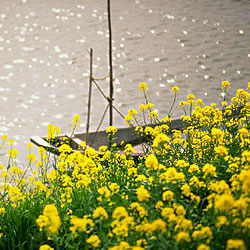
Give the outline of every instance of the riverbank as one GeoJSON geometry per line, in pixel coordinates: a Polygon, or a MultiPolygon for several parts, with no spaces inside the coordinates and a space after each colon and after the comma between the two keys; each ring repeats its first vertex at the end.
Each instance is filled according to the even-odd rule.
{"type": "MultiPolygon", "coordinates": [[[[183,108],[184,114],[181,119],[190,124],[184,131],[176,130],[170,133],[167,124],[153,128],[148,127],[143,130],[152,140],[147,153],[136,161],[131,156],[133,149],[129,144],[125,148],[125,154],[119,154],[115,145],[110,148],[99,147],[104,154],[101,158],[93,148],[86,148],[85,144],[80,145],[85,149],[85,154],[77,152],[70,154],[71,149],[67,144],[59,147],[61,154],[51,162],[51,156],[44,149],[39,148],[39,160],[32,152],[32,147],[29,143],[28,168],[33,169],[30,176],[24,178],[25,171],[15,166],[16,151],[13,147],[9,149],[9,165],[0,167],[2,184],[0,188],[1,192],[0,207],[0,248],[5,249],[116,249],[236,249],[247,249],[250,245],[249,237],[250,229],[250,198],[249,107],[249,84],[247,90],[239,89],[231,101],[225,99],[219,104],[204,105],[202,99],[196,99],[193,94],[188,94],[187,99],[179,103],[183,108]],[[232,114],[236,111],[238,106],[243,106],[239,115],[232,118],[232,114]],[[225,109],[224,116],[218,108],[220,104],[225,109]]],[[[137,123],[139,115],[152,121],[157,121],[158,115],[151,102],[145,102],[136,109],[129,109],[125,121],[137,123]]],[[[116,131],[116,127],[107,127],[107,134],[112,141],[116,131]]],[[[226,97],[230,85],[226,80],[222,85],[222,90],[226,97]]],[[[72,124],[74,130],[81,122],[78,115],[72,124]]],[[[147,85],[141,84],[140,89],[147,98],[147,85]]],[[[179,91],[179,87],[172,87],[173,101],[179,91]]],[[[49,136],[53,137],[57,131],[51,126],[49,136]]],[[[8,145],[12,143],[6,137],[1,140],[8,145]]],[[[139,125],[136,132],[142,132],[139,125]]],[[[168,122],[170,118],[166,116],[164,120],[168,122]]]]}

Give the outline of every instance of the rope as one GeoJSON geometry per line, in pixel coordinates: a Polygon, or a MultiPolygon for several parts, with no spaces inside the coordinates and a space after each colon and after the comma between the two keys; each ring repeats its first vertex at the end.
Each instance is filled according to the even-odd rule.
{"type": "MultiPolygon", "coordinates": [[[[104,93],[97,83],[93,77],[93,81],[96,86],[104,98],[109,102],[110,102],[110,100],[104,93]]],[[[112,104],[112,106],[117,113],[124,119],[125,118],[119,110],[112,104]]]]}

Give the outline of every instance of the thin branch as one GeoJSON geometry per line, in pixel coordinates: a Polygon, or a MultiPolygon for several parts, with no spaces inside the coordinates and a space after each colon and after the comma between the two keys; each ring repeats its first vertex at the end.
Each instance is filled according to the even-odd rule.
{"type": "Polygon", "coordinates": [[[89,127],[90,121],[91,105],[92,88],[92,83],[93,79],[92,74],[93,74],[92,70],[93,62],[93,50],[91,47],[90,52],[90,69],[89,82],[89,86],[88,103],[88,111],[87,116],[86,133],[85,140],[87,144],[88,139],[89,127]]]}
{"type": "Polygon", "coordinates": [[[114,90],[113,85],[113,75],[112,58],[112,35],[111,18],[111,13],[110,4],[110,0],[107,0],[107,4],[108,18],[109,38],[109,63],[110,81],[110,85],[109,102],[109,106],[110,110],[109,115],[110,113],[109,120],[109,125],[112,126],[113,124],[113,94],[114,90]]]}
{"type": "Polygon", "coordinates": [[[98,132],[103,121],[108,109],[109,105],[107,105],[105,109],[101,119],[96,130],[96,134],[98,132]]]}

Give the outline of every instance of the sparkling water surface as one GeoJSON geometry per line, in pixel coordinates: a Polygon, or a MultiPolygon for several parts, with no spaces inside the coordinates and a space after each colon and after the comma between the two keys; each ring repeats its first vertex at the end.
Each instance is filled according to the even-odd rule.
{"type": "MultiPolygon", "coordinates": [[[[181,90],[178,101],[184,99],[189,92],[203,99],[205,103],[221,102],[221,81],[228,80],[231,84],[230,95],[233,95],[236,89],[246,87],[249,80],[250,58],[250,4],[248,0],[220,0],[216,1],[204,0],[179,0],[175,1],[165,0],[111,0],[112,10],[113,52],[115,97],[115,104],[124,115],[129,108],[136,108],[144,101],[138,89],[139,83],[143,81],[149,85],[149,93],[152,101],[162,117],[166,116],[172,101],[171,87],[177,85],[181,90]]],[[[89,49],[94,48],[94,77],[101,78],[108,74],[108,34],[106,1],[100,0],[1,0],[0,25],[0,132],[16,140],[14,147],[20,151],[19,161],[25,162],[26,144],[32,135],[46,135],[49,122],[59,126],[64,134],[69,132],[73,115],[77,113],[83,118],[80,130],[85,131],[87,110],[89,65],[89,49]]],[[[95,129],[98,124],[107,103],[93,86],[91,121],[91,129],[95,129]]],[[[114,112],[114,126],[125,125],[122,119],[114,112]]],[[[108,79],[98,82],[108,95],[108,79]]],[[[7,163],[6,152],[0,150],[0,163],[7,163]]],[[[108,116],[101,127],[105,128],[108,124],[108,116]]],[[[180,110],[176,110],[176,116],[180,114],[180,110]]]]}

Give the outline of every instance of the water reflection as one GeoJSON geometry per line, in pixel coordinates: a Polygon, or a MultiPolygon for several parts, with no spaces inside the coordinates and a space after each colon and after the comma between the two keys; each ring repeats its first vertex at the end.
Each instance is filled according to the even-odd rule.
{"type": "MultiPolygon", "coordinates": [[[[113,53],[115,76],[115,103],[123,113],[141,103],[140,93],[136,90],[139,83],[145,80],[150,86],[150,95],[163,117],[171,100],[170,88],[175,84],[181,87],[180,99],[185,98],[187,93],[193,92],[197,96],[203,98],[205,102],[218,102],[220,98],[218,92],[220,81],[229,80],[234,88],[245,87],[249,79],[249,56],[248,45],[249,25],[247,1],[238,1],[227,0],[222,3],[207,0],[196,2],[195,9],[191,1],[167,1],[163,0],[125,1],[117,0],[112,2],[113,40],[113,53]]],[[[88,49],[92,47],[94,51],[94,74],[98,79],[106,76],[108,72],[107,49],[107,17],[105,1],[85,1],[81,4],[64,0],[46,1],[11,1],[3,0],[1,5],[0,18],[0,105],[1,109],[0,122],[0,131],[16,138],[20,145],[28,141],[31,134],[44,135],[47,124],[51,122],[61,127],[63,131],[67,131],[74,113],[81,114],[85,123],[89,68],[88,49]]],[[[98,92],[94,89],[92,109],[92,127],[96,127],[106,104],[98,92]]],[[[100,86],[108,93],[108,79],[100,82],[100,86]]],[[[115,115],[115,124],[120,125],[124,123],[115,115]]]]}

